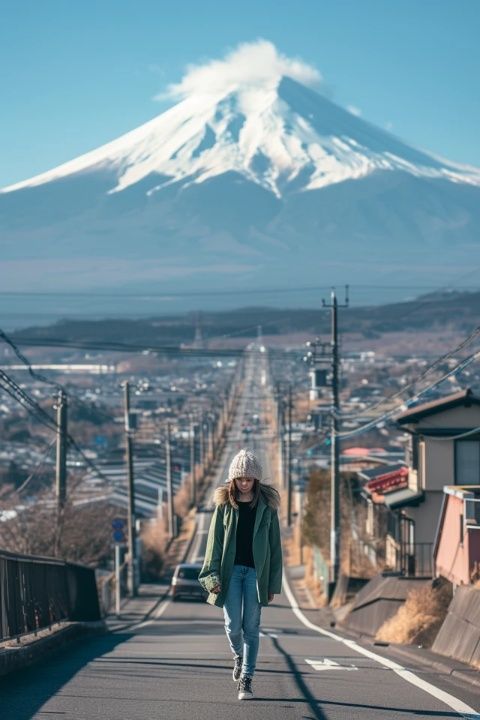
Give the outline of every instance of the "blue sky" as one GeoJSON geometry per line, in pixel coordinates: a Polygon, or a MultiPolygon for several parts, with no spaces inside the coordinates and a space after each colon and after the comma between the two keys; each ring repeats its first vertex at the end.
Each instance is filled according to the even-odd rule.
{"type": "Polygon", "coordinates": [[[283,55],[299,58],[316,67],[324,78],[324,92],[338,104],[359,108],[363,118],[390,130],[411,144],[459,162],[480,165],[478,130],[480,123],[480,2],[476,0],[301,0],[244,0],[240,3],[212,0],[193,1],[129,0],[0,0],[0,187],[20,181],[93,149],[152,118],[167,106],[153,98],[169,84],[181,81],[186,66],[221,57],[240,43],[262,38],[272,41],[283,55]]]}

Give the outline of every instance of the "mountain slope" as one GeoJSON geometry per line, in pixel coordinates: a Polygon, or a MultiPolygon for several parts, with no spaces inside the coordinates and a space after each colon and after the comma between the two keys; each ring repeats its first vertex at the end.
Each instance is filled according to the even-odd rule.
{"type": "Polygon", "coordinates": [[[86,172],[109,171],[115,176],[115,181],[109,192],[119,192],[156,174],[164,177],[149,187],[148,193],[158,192],[171,182],[198,183],[227,172],[237,172],[280,197],[289,191],[312,190],[349,179],[363,177],[377,170],[402,170],[418,176],[448,179],[480,186],[480,171],[440,160],[408,146],[390,134],[376,128],[288,77],[283,77],[275,89],[264,91],[250,89],[205,97],[189,97],[146,124],[110,143],[48,172],[4,189],[8,192],[38,185],[86,172]]]}
{"type": "Polygon", "coordinates": [[[406,144],[343,109],[290,77],[282,77],[276,82],[249,83],[188,96],[150,122],[112,142],[48,172],[0,191],[0,282],[5,289],[64,290],[162,288],[165,292],[192,289],[231,289],[233,293],[287,284],[375,283],[438,284],[453,282],[480,259],[480,170],[435,158],[406,144]]]}

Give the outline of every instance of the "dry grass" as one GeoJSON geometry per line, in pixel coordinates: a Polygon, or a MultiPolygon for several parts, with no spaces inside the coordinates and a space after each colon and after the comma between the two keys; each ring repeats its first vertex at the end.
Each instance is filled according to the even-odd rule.
{"type": "Polygon", "coordinates": [[[289,537],[283,540],[282,545],[284,553],[284,558],[286,566],[293,567],[299,565],[302,559],[305,569],[305,574],[301,582],[307,587],[315,603],[316,607],[323,607],[328,604],[327,597],[324,592],[324,587],[322,582],[317,579],[314,570],[313,553],[312,548],[308,545],[304,545],[302,551],[302,557],[300,554],[298,530],[289,537]]]}
{"type": "Polygon", "coordinates": [[[183,519],[187,516],[191,506],[191,483],[190,479],[184,481],[174,496],[174,508],[175,514],[183,519]]]}
{"type": "Polygon", "coordinates": [[[164,564],[164,559],[168,535],[164,518],[159,517],[143,524],[141,533],[142,549],[142,570],[144,575],[150,579],[156,578],[161,574],[164,564]]]}
{"type": "Polygon", "coordinates": [[[433,587],[431,585],[411,591],[406,600],[394,616],[384,623],[377,633],[375,640],[407,644],[413,643],[420,644],[426,647],[430,647],[434,640],[438,631],[446,616],[452,595],[451,587],[449,583],[444,582],[433,587]]]}

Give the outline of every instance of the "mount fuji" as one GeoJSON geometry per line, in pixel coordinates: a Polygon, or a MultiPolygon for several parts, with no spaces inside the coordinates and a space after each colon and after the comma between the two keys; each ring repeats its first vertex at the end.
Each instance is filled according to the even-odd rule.
{"type": "Polygon", "coordinates": [[[179,101],[157,117],[112,142],[49,171],[0,190],[0,283],[4,290],[162,292],[174,294],[231,290],[232,302],[245,305],[252,290],[313,284],[439,285],[453,283],[480,259],[480,169],[450,162],[414,148],[332,102],[310,86],[319,79],[309,67],[281,57],[269,42],[243,47],[225,59],[192,71],[170,92],[179,101]]]}

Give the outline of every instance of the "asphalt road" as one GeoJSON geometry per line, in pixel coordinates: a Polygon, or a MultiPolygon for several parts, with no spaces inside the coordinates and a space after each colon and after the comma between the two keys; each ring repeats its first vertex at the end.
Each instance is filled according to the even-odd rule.
{"type": "MultiPolygon", "coordinates": [[[[288,587],[262,614],[262,637],[254,685],[255,699],[245,702],[237,701],[235,684],[231,678],[231,660],[223,628],[223,612],[202,602],[173,602],[168,598],[160,603],[150,619],[129,630],[87,640],[44,664],[23,671],[0,682],[0,719],[5,720],[60,718],[67,720],[203,720],[256,718],[263,720],[307,720],[325,718],[332,720],[404,720],[408,718],[431,718],[480,717],[480,690],[441,673],[419,667],[405,668],[389,649],[359,644],[335,631],[318,626],[318,612],[297,609],[288,587]]],[[[226,477],[229,459],[242,444],[240,430],[251,405],[245,392],[217,480],[226,477]]],[[[193,544],[191,559],[202,557],[210,513],[201,513],[196,540],[193,544]]],[[[253,363],[248,387],[252,390],[262,363],[253,363]]]]}

